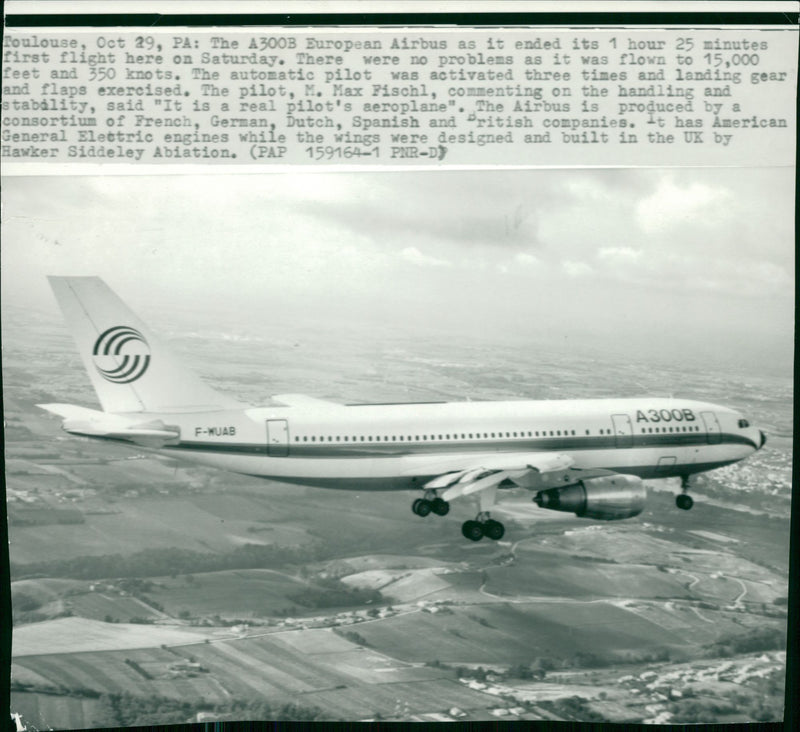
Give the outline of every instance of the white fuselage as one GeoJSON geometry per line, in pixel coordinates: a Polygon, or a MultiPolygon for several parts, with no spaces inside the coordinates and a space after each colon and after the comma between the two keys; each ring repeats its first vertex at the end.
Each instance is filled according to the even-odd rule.
{"type": "Polygon", "coordinates": [[[690,475],[741,460],[763,446],[764,436],[733,410],[713,404],[679,399],[619,399],[343,405],[322,402],[286,407],[267,407],[215,412],[148,415],[180,430],[180,438],[162,448],[162,453],[235,472],[309,485],[357,489],[406,489],[420,486],[424,479],[448,471],[456,458],[468,463],[502,453],[558,452],[570,455],[576,468],[607,469],[646,478],[690,475]]]}

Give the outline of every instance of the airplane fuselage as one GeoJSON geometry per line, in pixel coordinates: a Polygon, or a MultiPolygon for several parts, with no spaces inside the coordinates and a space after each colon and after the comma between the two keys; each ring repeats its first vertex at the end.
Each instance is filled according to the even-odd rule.
{"type": "Polygon", "coordinates": [[[645,478],[684,477],[742,460],[763,446],[763,434],[733,409],[688,399],[616,399],[344,405],[320,403],[311,405],[266,407],[208,412],[147,415],[180,432],[180,437],[160,449],[162,453],[235,472],[307,485],[355,489],[407,489],[417,487],[436,474],[439,457],[444,471],[454,458],[482,459],[507,453],[561,453],[571,456],[577,469],[604,469],[645,478]]]}
{"type": "Polygon", "coordinates": [[[532,500],[541,508],[598,520],[622,520],[640,515],[646,502],[645,478],[681,476],[681,494],[675,497],[678,509],[692,509],[688,476],[742,460],[765,445],[766,436],[734,410],[705,402],[664,398],[449,402],[345,405],[301,394],[278,394],[271,398],[276,406],[252,407],[208,386],[181,362],[99,277],[50,277],[50,284],[74,336],[85,367],[103,410],[71,404],[41,404],[37,406],[61,417],[63,429],[74,435],[116,441],[213,467],[289,483],[354,490],[420,489],[410,508],[417,517],[448,515],[451,501],[472,497],[478,500],[477,516],[461,524],[462,535],[471,541],[502,539],[506,527],[490,515],[500,490],[514,486],[536,492],[532,500]]]}

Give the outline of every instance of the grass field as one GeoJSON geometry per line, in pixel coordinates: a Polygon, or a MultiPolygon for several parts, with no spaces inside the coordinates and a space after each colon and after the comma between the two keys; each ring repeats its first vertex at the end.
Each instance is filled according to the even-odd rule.
{"type": "MultiPolygon", "coordinates": [[[[701,545],[710,549],[720,549],[719,543],[688,532],[694,531],[708,531],[741,540],[733,547],[728,545],[724,548],[734,552],[739,561],[745,559],[760,565],[772,568],[781,575],[788,574],[789,543],[791,534],[789,518],[756,517],[749,513],[696,502],[694,508],[687,512],[675,510],[673,497],[668,492],[650,491],[646,510],[641,519],[656,523],[674,532],[669,537],[671,541],[690,546],[701,545]]],[[[698,493],[702,493],[702,485],[698,481],[698,493]]]]}
{"type": "Polygon", "coordinates": [[[255,512],[250,501],[232,500],[233,507],[226,506],[224,501],[207,500],[215,497],[196,496],[197,503],[191,498],[158,498],[118,499],[102,505],[116,512],[103,515],[84,514],[85,523],[78,526],[53,525],[42,531],[40,527],[14,527],[14,541],[10,548],[11,562],[29,562],[112,553],[129,554],[148,548],[183,548],[201,552],[224,552],[246,543],[296,545],[310,541],[302,528],[283,525],[279,520],[266,531],[259,519],[268,512],[268,505],[263,507],[261,513],[255,512]],[[215,515],[210,509],[222,509],[224,516],[215,515]],[[238,514],[238,518],[225,518],[232,513],[238,514]]]}
{"type": "Polygon", "coordinates": [[[88,589],[88,583],[84,581],[49,578],[32,579],[15,581],[11,583],[12,601],[15,594],[20,593],[31,597],[40,603],[45,604],[59,599],[66,592],[71,590],[88,589]]]}
{"type": "Polygon", "coordinates": [[[325,570],[338,576],[350,575],[361,572],[376,570],[401,570],[442,567],[455,568],[459,567],[461,563],[445,562],[416,554],[399,555],[395,554],[378,554],[370,556],[356,556],[325,562],[325,570]]]}
{"type": "Polygon", "coordinates": [[[156,625],[108,623],[77,617],[67,617],[22,626],[14,630],[12,642],[12,656],[16,658],[34,655],[60,653],[77,653],[91,651],[150,647],[164,644],[200,642],[211,633],[156,625]]]}
{"type": "Polygon", "coordinates": [[[82,729],[100,726],[107,723],[101,703],[94,699],[59,696],[39,693],[15,692],[11,693],[10,707],[13,712],[21,714],[24,721],[40,729],[49,729],[54,723],[63,729],[82,729]]]}
{"type": "Polygon", "coordinates": [[[211,615],[218,614],[223,617],[244,618],[278,614],[296,605],[286,596],[306,588],[306,583],[275,571],[264,569],[236,570],[194,574],[191,583],[181,576],[174,578],[165,577],[155,578],[158,588],[148,592],[148,596],[165,607],[165,612],[176,615],[182,610],[187,610],[193,615],[211,615]]]}
{"type": "MultiPolygon", "coordinates": [[[[443,711],[453,706],[482,709],[491,698],[448,680],[449,672],[397,662],[369,649],[361,649],[329,631],[309,630],[276,635],[169,648],[132,649],[124,651],[27,656],[16,660],[14,667],[15,679],[45,686],[88,689],[110,693],[124,690],[141,695],[155,694],[186,699],[202,699],[209,703],[222,702],[234,697],[251,699],[257,697],[319,706],[331,717],[349,719],[394,713],[400,700],[414,713],[443,711]],[[199,665],[200,670],[189,676],[175,670],[188,668],[183,662],[199,665]]],[[[28,700],[28,709],[34,713],[33,700],[28,700]]]]}
{"type": "Polygon", "coordinates": [[[409,602],[414,601],[450,587],[446,577],[438,576],[442,569],[426,568],[411,570],[369,570],[344,577],[343,581],[347,584],[355,587],[380,590],[384,596],[398,602],[409,602]]]}
{"type": "Polygon", "coordinates": [[[127,622],[132,618],[159,618],[163,615],[134,597],[96,592],[91,592],[85,594],[72,596],[66,599],[67,606],[76,616],[98,620],[103,620],[108,616],[116,621],[127,622]]]}
{"type": "Polygon", "coordinates": [[[358,630],[372,648],[407,661],[422,662],[437,660],[450,663],[509,663],[528,662],[538,656],[568,657],[578,652],[594,652],[682,643],[679,633],[666,630],[626,610],[602,602],[577,604],[552,602],[548,603],[490,604],[465,608],[453,607],[451,613],[430,614],[422,612],[388,618],[379,622],[359,625],[358,630]]]}
{"type": "Polygon", "coordinates": [[[512,597],[529,595],[534,596],[587,598],[599,597],[688,597],[682,578],[654,570],[653,566],[608,563],[556,556],[535,546],[521,545],[517,550],[518,561],[513,565],[488,569],[486,590],[494,594],[512,597]]]}
{"type": "MultiPolygon", "coordinates": [[[[649,530],[638,523],[631,522],[622,526],[616,525],[596,526],[576,526],[559,535],[547,535],[547,551],[562,551],[569,555],[578,555],[590,557],[600,557],[622,563],[630,562],[640,564],[662,564],[671,552],[682,549],[682,545],[674,541],[671,533],[649,530]]],[[[527,547],[527,542],[522,547],[527,547]]]]}

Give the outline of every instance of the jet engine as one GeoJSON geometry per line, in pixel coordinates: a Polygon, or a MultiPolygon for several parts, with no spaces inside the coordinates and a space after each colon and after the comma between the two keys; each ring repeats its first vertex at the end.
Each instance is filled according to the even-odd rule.
{"type": "Polygon", "coordinates": [[[603,520],[615,520],[633,517],[642,512],[646,498],[646,491],[642,480],[635,476],[617,474],[582,480],[572,485],[539,491],[532,500],[540,507],[558,511],[573,512],[579,517],[603,520]]]}

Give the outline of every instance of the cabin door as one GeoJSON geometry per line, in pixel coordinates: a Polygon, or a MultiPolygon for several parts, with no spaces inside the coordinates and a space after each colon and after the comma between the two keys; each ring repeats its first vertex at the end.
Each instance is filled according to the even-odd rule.
{"type": "Polygon", "coordinates": [[[715,413],[711,412],[701,412],[700,415],[702,418],[706,429],[708,444],[719,444],[721,441],[721,429],[715,413]]]}
{"type": "Polygon", "coordinates": [[[287,420],[282,419],[267,420],[267,454],[272,457],[283,457],[288,456],[289,444],[289,433],[287,420]]]}
{"type": "Polygon", "coordinates": [[[611,416],[614,428],[617,448],[629,448],[633,446],[633,431],[631,419],[627,414],[619,414],[611,416]]]}

